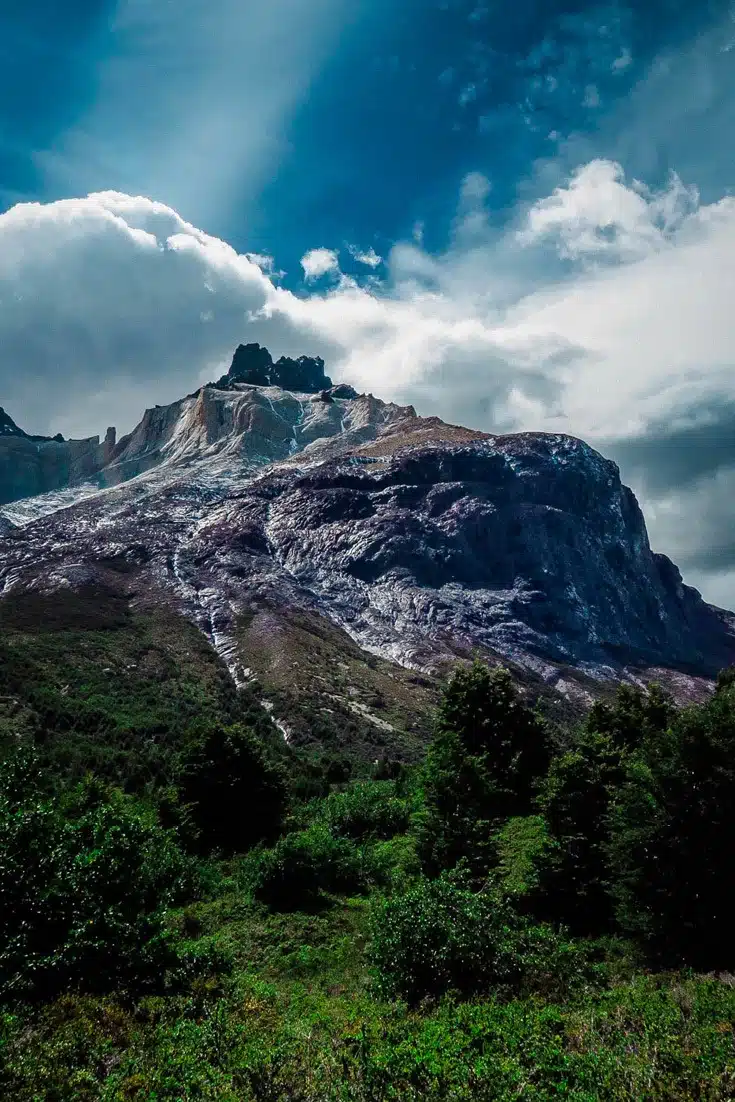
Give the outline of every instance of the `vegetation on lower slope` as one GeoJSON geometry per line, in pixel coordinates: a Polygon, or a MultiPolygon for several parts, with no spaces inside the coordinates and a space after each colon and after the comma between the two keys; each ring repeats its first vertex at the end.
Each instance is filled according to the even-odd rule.
{"type": "Polygon", "coordinates": [[[430,737],[432,714],[438,700],[438,687],[432,680],[363,651],[341,628],[320,615],[289,609],[262,608],[242,617],[239,627],[240,650],[274,706],[274,714],[286,720],[293,743],[303,747],[319,745],[370,761],[382,757],[420,760],[430,737]]]}
{"type": "Polygon", "coordinates": [[[334,755],[285,745],[255,693],[237,692],[203,639],[175,618],[69,597],[62,604],[1,605],[0,682],[0,1096],[20,1102],[184,1102],[345,1102],[549,1099],[596,1100],[717,1100],[735,1097],[735,954],[731,930],[735,858],[735,677],[724,673],[710,701],[678,710],[663,691],[624,688],[577,723],[552,727],[523,703],[505,672],[478,665],[457,671],[441,695],[428,752],[417,764],[357,768],[338,740],[334,755]]]}

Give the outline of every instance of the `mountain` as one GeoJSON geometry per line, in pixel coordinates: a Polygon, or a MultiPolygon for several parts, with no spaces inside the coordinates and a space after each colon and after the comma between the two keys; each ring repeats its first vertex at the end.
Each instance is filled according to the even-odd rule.
{"type": "Polygon", "coordinates": [[[563,435],[534,433],[494,436],[451,425],[344,387],[329,387],[320,361],[293,361],[314,391],[243,382],[241,371],[276,368],[267,352],[251,344],[245,362],[239,349],[228,375],[171,405],[148,410],[135,430],[115,444],[109,435],[94,483],[22,501],[3,510],[16,527],[0,534],[0,624],[58,622],[58,595],[77,602],[74,623],[110,599],[132,609],[183,617],[199,626],[238,684],[258,684],[286,738],[298,743],[319,737],[373,756],[410,756],[424,739],[438,679],[453,662],[477,652],[510,664],[527,687],[551,708],[586,703],[619,679],[662,680],[681,698],[701,696],[718,669],[735,661],[735,615],[707,605],[668,559],[651,551],[641,510],[613,464],[582,441],[563,435]]]}
{"type": "Polygon", "coordinates": [[[15,423],[2,407],[0,407],[0,436],[27,437],[27,434],[21,429],[15,423]]]}

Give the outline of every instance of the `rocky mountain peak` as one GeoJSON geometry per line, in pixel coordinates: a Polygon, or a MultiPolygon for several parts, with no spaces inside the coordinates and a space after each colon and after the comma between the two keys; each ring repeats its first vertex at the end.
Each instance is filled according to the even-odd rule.
{"type": "Polygon", "coordinates": [[[331,379],[325,374],[323,358],[302,355],[295,359],[283,356],[274,362],[269,351],[255,342],[237,346],[228,373],[220,379],[216,385],[224,390],[239,384],[259,386],[276,386],[288,391],[307,393],[315,393],[332,388],[331,379]]]}
{"type": "Polygon", "coordinates": [[[228,382],[264,386],[270,385],[271,373],[273,366],[273,360],[268,350],[257,343],[249,343],[245,345],[240,344],[235,351],[231,365],[225,378],[228,382]]]}
{"type": "Polygon", "coordinates": [[[0,436],[6,436],[27,437],[27,434],[16,424],[3,407],[0,407],[0,436]]]}

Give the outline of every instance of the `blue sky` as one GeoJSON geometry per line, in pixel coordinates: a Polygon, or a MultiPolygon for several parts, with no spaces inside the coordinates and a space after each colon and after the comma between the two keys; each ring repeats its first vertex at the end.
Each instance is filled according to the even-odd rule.
{"type": "MultiPolygon", "coordinates": [[[[441,247],[448,232],[459,182],[468,171],[484,172],[492,182],[492,211],[502,221],[518,196],[539,188],[539,161],[558,173],[583,146],[588,156],[613,156],[653,186],[674,166],[681,175],[693,168],[702,195],[731,184],[728,143],[718,142],[692,164],[692,134],[667,132],[666,119],[651,117],[648,134],[626,116],[634,90],[654,59],[673,55],[728,15],[721,0],[639,0],[638,4],[463,0],[241,0],[74,0],[63,5],[47,0],[31,5],[8,0],[0,18],[0,196],[5,207],[21,199],[49,200],[109,189],[148,196],[173,206],[183,217],[241,250],[270,253],[290,273],[298,273],[298,258],[310,247],[352,242],[382,251],[422,222],[428,248],[441,247]]],[[[717,114],[717,90],[713,90],[704,112],[717,114]]]]}
{"type": "Polygon", "coordinates": [[[654,546],[671,555],[710,599],[735,608],[735,154],[735,8],[724,0],[649,0],[559,4],[538,0],[183,0],[4,0],[0,19],[0,402],[28,431],[83,435],[132,427],[146,406],[172,400],[219,374],[239,340],[259,340],[277,354],[323,354],[332,375],[426,413],[496,432],[534,429],[578,434],[616,460],[643,504],[654,546]]]}

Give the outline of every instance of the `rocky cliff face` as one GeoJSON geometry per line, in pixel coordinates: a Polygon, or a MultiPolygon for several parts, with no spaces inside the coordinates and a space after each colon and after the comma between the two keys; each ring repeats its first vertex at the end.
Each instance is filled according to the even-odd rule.
{"type": "MultiPolygon", "coordinates": [[[[572,697],[618,677],[660,677],[684,696],[735,659],[735,617],[706,605],[669,560],[651,552],[642,515],[631,491],[621,484],[618,469],[581,441],[561,435],[490,436],[418,417],[412,408],[393,406],[343,387],[312,394],[237,382],[222,388],[212,385],[179,402],[147,412],[138,428],[114,447],[100,474],[108,488],[74,503],[53,496],[17,505],[7,513],[21,527],[0,535],[0,594],[66,588],[123,592],[133,603],[175,605],[202,628],[241,683],[253,675],[266,636],[274,637],[295,615],[322,639],[328,629],[365,653],[430,676],[474,649],[505,660],[572,697]]],[[[331,683],[321,642],[311,651],[310,683],[331,683]]],[[[331,666],[341,665],[331,634],[331,666]]],[[[285,645],[267,661],[282,663],[285,645]]]]}
{"type": "Polygon", "coordinates": [[[0,407],[0,504],[57,490],[82,482],[95,476],[109,459],[110,452],[109,439],[100,446],[99,436],[81,440],[65,440],[60,435],[52,438],[29,435],[19,428],[6,412],[0,407]]]}
{"type": "Polygon", "coordinates": [[[206,460],[213,469],[243,473],[303,452],[310,455],[331,441],[343,450],[375,437],[379,429],[388,425],[399,425],[417,417],[411,408],[381,403],[369,396],[355,397],[351,400],[333,398],[331,391],[318,395],[239,383],[236,387],[205,386],[195,394],[170,405],[146,411],[142,421],[130,435],[123,437],[111,452],[108,463],[99,473],[103,485],[114,485],[156,467],[179,468],[206,460]]]}

